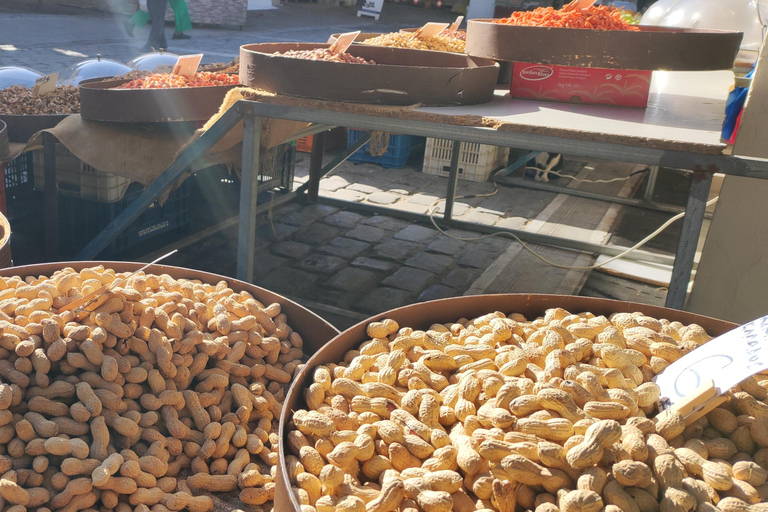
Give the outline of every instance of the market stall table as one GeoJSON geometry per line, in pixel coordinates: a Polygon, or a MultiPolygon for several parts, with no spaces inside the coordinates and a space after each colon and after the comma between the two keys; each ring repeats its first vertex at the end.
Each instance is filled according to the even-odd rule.
{"type": "MultiPolygon", "coordinates": [[[[768,179],[768,161],[729,156],[719,138],[730,72],[664,73],[657,77],[647,110],[639,110],[601,106],[550,103],[532,100],[511,99],[499,90],[493,101],[484,105],[460,107],[389,108],[314,100],[302,100],[253,91],[252,100],[242,100],[235,104],[195,143],[191,146],[119,217],[77,256],[86,260],[96,254],[177,178],[184,173],[189,164],[244,119],[243,166],[239,230],[237,277],[244,280],[252,279],[256,214],[255,178],[260,147],[259,128],[263,118],[274,118],[454,140],[454,149],[442,225],[485,232],[508,231],[525,241],[599,254],[615,255],[625,251],[623,247],[597,244],[515,230],[467,223],[452,219],[452,210],[457,184],[460,141],[537,150],[579,156],[690,170],[694,174],[676,258],[639,251],[629,254],[628,258],[675,264],[666,306],[683,309],[713,173],[768,179]]],[[[392,210],[374,205],[324,200],[345,207],[429,222],[430,216],[392,210]]],[[[311,197],[324,172],[311,172],[307,189],[311,197]]],[[[343,154],[323,170],[327,172],[345,159],[343,154]]]]}

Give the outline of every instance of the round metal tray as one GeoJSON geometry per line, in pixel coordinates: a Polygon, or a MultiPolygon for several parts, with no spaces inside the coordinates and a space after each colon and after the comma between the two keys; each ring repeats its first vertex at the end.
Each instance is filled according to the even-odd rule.
{"type": "Polygon", "coordinates": [[[466,51],[469,55],[509,61],[580,67],[645,70],[697,71],[732,69],[743,35],[732,31],[640,26],[640,31],[614,31],[549,27],[517,26],[492,23],[493,19],[476,19],[468,21],[466,51]]]}
{"type": "Polygon", "coordinates": [[[347,53],[378,63],[371,65],[297,59],[273,54],[294,50],[312,50],[318,48],[328,48],[328,44],[306,43],[266,43],[241,46],[240,52],[240,81],[245,85],[283,94],[308,98],[387,105],[410,105],[418,103],[428,105],[460,105],[486,103],[492,99],[499,69],[499,65],[490,59],[472,58],[462,54],[360,45],[351,45],[347,53]]]}
{"type": "MultiPolygon", "coordinates": [[[[294,411],[306,407],[303,391],[311,382],[313,369],[318,366],[342,361],[346,352],[356,348],[366,339],[366,327],[368,323],[388,318],[394,319],[403,327],[407,326],[416,329],[425,329],[435,323],[451,322],[461,318],[472,318],[495,311],[520,313],[529,318],[541,317],[548,308],[560,307],[573,313],[590,312],[596,315],[607,315],[618,312],[640,312],[658,319],[664,318],[685,324],[696,323],[703,327],[711,335],[720,335],[736,327],[736,324],[682,311],[636,303],[575,296],[532,294],[506,294],[459,297],[432,301],[406,306],[376,315],[346,330],[329,342],[310,358],[303,370],[296,376],[286,397],[280,421],[279,438],[286,441],[287,426],[294,411]]],[[[275,503],[275,512],[301,512],[300,504],[291,490],[285,462],[286,442],[280,442],[279,447],[279,457],[275,503]]]]}
{"type": "Polygon", "coordinates": [[[0,119],[6,123],[7,127],[7,135],[9,142],[26,143],[32,138],[32,136],[40,131],[53,128],[70,114],[54,115],[18,115],[0,114],[0,119]]]}
{"type": "Polygon", "coordinates": [[[217,113],[228,91],[239,85],[230,85],[161,89],[114,89],[131,80],[113,80],[109,81],[90,81],[82,83],[79,88],[80,92],[81,115],[84,119],[96,121],[121,122],[147,122],[206,121],[217,113]]]}

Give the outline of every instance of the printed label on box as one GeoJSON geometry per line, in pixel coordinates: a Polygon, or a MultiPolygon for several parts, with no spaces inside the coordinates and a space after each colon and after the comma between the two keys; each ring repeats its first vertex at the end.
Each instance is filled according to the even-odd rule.
{"type": "Polygon", "coordinates": [[[604,104],[637,107],[643,108],[647,106],[652,71],[556,66],[516,62],[513,67],[513,74],[510,86],[510,95],[517,98],[538,99],[567,102],[604,104]]]}

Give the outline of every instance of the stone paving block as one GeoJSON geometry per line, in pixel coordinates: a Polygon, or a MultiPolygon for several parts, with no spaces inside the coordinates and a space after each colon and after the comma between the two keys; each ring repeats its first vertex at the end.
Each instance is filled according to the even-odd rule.
{"type": "Polygon", "coordinates": [[[366,220],[365,216],[360,214],[348,211],[341,211],[324,218],[324,222],[331,225],[343,228],[352,228],[366,220]]]}
{"type": "Polygon", "coordinates": [[[303,271],[286,266],[282,266],[265,276],[263,280],[258,280],[257,285],[280,294],[289,294],[292,296],[297,296],[313,286],[320,276],[319,275],[303,271]]]}
{"type": "Polygon", "coordinates": [[[385,279],[382,284],[409,291],[418,292],[424,289],[434,278],[435,274],[427,271],[409,267],[401,267],[393,274],[385,279]]]}
{"type": "Polygon", "coordinates": [[[307,254],[312,250],[311,246],[303,243],[292,241],[281,241],[272,246],[272,253],[290,258],[296,258],[301,257],[307,254]]]}
{"type": "Polygon", "coordinates": [[[364,221],[364,224],[377,227],[383,229],[390,231],[398,231],[411,224],[410,222],[383,215],[375,215],[364,221]]]}
{"type": "Polygon", "coordinates": [[[316,218],[321,218],[339,212],[340,208],[328,205],[318,203],[314,203],[304,207],[301,211],[303,213],[314,216],[316,218]]]}
{"type": "Polygon", "coordinates": [[[369,244],[363,242],[342,237],[337,237],[326,244],[318,248],[317,251],[319,252],[336,256],[349,260],[355,257],[370,247],[369,244]]]}
{"type": "Polygon", "coordinates": [[[378,281],[378,277],[373,272],[358,268],[346,267],[340,271],[327,281],[326,286],[335,289],[348,292],[358,292],[372,287],[376,285],[378,281]]]}
{"type": "Polygon", "coordinates": [[[391,272],[394,268],[393,264],[385,261],[364,257],[358,257],[351,262],[351,266],[355,267],[373,271],[386,272],[391,272]]]}
{"type": "Polygon", "coordinates": [[[452,238],[442,234],[427,245],[427,251],[454,256],[467,246],[468,242],[452,238]]]}
{"type": "Polygon", "coordinates": [[[267,251],[260,251],[254,254],[254,277],[258,278],[262,278],[266,276],[275,269],[289,261],[289,259],[278,256],[272,254],[267,251]]]}
{"type": "Polygon", "coordinates": [[[401,195],[394,193],[377,191],[379,192],[371,193],[367,198],[367,200],[372,203],[384,205],[389,205],[399,201],[402,197],[401,195]]]}
{"type": "Polygon", "coordinates": [[[513,241],[513,239],[501,236],[497,236],[484,239],[480,241],[476,242],[476,248],[490,252],[499,253],[508,247],[513,241]]]}
{"type": "Polygon", "coordinates": [[[407,291],[386,287],[378,287],[369,293],[358,302],[353,308],[369,314],[375,314],[409,304],[413,301],[413,295],[407,291]]]}
{"type": "Polygon", "coordinates": [[[296,267],[302,270],[324,274],[332,274],[337,272],[347,265],[346,261],[338,257],[325,254],[311,254],[300,260],[296,265],[296,267]]]}
{"type": "Polygon", "coordinates": [[[458,260],[459,265],[476,268],[486,269],[496,259],[497,255],[491,252],[477,249],[471,247],[464,252],[464,253],[458,260]]]}
{"type": "Polygon", "coordinates": [[[400,262],[404,261],[419,249],[422,245],[410,242],[390,239],[378,245],[374,246],[374,257],[400,262]]]}
{"type": "Polygon", "coordinates": [[[454,259],[448,256],[424,252],[420,252],[405,261],[405,265],[440,274],[452,267],[455,263],[454,259]]]}
{"type": "Polygon", "coordinates": [[[256,234],[256,238],[273,241],[278,241],[283,240],[298,232],[300,229],[299,227],[281,223],[278,222],[273,224],[267,223],[257,228],[256,234]]]}
{"type": "Polygon", "coordinates": [[[370,194],[381,191],[377,187],[366,184],[360,183],[353,183],[346,188],[367,194],[370,194]]]}
{"type": "Polygon", "coordinates": [[[360,225],[348,232],[344,236],[366,242],[377,242],[383,239],[387,235],[386,231],[377,227],[365,225],[360,225]]]}
{"type": "Polygon", "coordinates": [[[292,237],[293,240],[299,242],[315,246],[320,245],[338,236],[340,232],[337,228],[324,224],[320,222],[316,222],[302,231],[292,237]]]}
{"type": "Polygon", "coordinates": [[[502,218],[494,225],[501,227],[509,229],[522,229],[529,223],[528,219],[521,217],[515,216],[513,217],[502,218]]]}
{"type": "Polygon", "coordinates": [[[400,201],[396,203],[389,206],[396,210],[404,211],[419,214],[426,214],[429,207],[426,205],[417,204],[404,201],[400,201]]]}
{"type": "Polygon", "coordinates": [[[420,243],[425,243],[435,238],[439,233],[437,230],[417,225],[410,225],[394,235],[394,238],[401,240],[420,243]]]}
{"type": "Polygon", "coordinates": [[[429,206],[431,205],[441,197],[422,193],[416,193],[408,198],[407,201],[411,203],[429,206]]]}
{"type": "Polygon", "coordinates": [[[298,211],[290,214],[286,216],[281,219],[284,223],[300,227],[305,227],[313,223],[317,219],[313,215],[306,213],[302,211],[298,211]]]}
{"type": "Polygon", "coordinates": [[[322,195],[325,197],[328,197],[341,200],[346,201],[358,202],[363,200],[367,197],[366,194],[353,190],[344,188],[333,191],[324,191],[322,195]]]}
{"type": "Polygon", "coordinates": [[[388,192],[396,194],[403,196],[408,196],[412,194],[416,189],[415,187],[407,186],[402,184],[398,184],[397,188],[392,188],[388,190],[388,192]]]}
{"type": "Polygon", "coordinates": [[[469,210],[469,211],[465,214],[460,216],[457,215],[455,218],[462,221],[481,224],[494,225],[500,218],[500,213],[491,213],[488,211],[478,211],[477,209],[469,210]]]}
{"type": "Polygon", "coordinates": [[[319,189],[323,191],[330,192],[338,190],[343,188],[349,185],[349,182],[345,179],[339,176],[333,176],[321,179],[319,185],[319,189]]]}
{"type": "MultiPolygon", "coordinates": [[[[470,205],[462,202],[454,202],[452,213],[452,216],[457,217],[466,214],[470,209],[470,205]]],[[[435,214],[443,215],[445,212],[445,203],[446,202],[442,201],[433,208],[435,214]]]]}
{"type": "Polygon", "coordinates": [[[475,281],[481,273],[481,270],[460,267],[454,269],[441,279],[441,284],[448,286],[457,290],[466,291],[475,281]]]}
{"type": "Polygon", "coordinates": [[[459,294],[457,290],[440,284],[436,284],[430,286],[420,294],[417,300],[421,302],[424,301],[435,300],[458,296],[459,294]]]}

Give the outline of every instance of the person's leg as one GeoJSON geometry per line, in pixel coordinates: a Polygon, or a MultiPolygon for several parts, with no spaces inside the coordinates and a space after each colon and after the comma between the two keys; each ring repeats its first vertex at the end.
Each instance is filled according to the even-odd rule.
{"type": "Polygon", "coordinates": [[[174,35],[182,33],[185,31],[191,30],[192,26],[187,5],[185,0],[169,0],[169,3],[174,13],[175,21],[175,31],[174,35]]]}
{"type": "Polygon", "coordinates": [[[145,26],[149,22],[150,18],[150,14],[146,11],[139,10],[129,19],[134,26],[139,27],[145,26]]]}
{"type": "Polygon", "coordinates": [[[155,49],[163,48],[167,48],[167,43],[164,30],[164,18],[168,3],[168,0],[147,0],[147,3],[152,25],[147,44],[155,49]]]}

